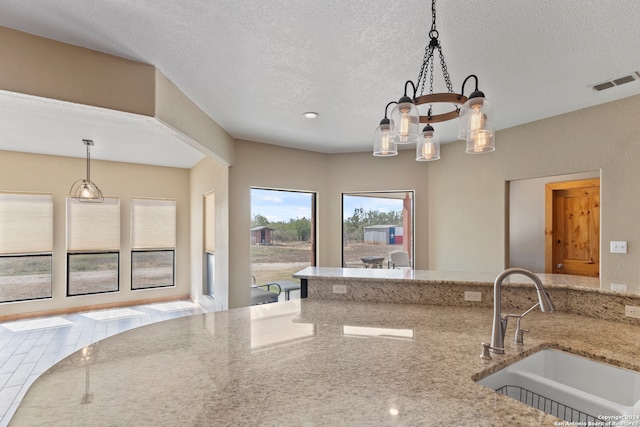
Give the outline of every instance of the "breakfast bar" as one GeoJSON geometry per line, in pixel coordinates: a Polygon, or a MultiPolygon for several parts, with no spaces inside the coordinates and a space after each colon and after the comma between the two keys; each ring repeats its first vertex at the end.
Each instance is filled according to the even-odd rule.
{"type": "MultiPolygon", "coordinates": [[[[501,272],[453,272],[426,270],[375,269],[318,267],[308,267],[294,274],[301,284],[301,294],[303,298],[337,301],[387,302],[401,304],[419,304],[489,308],[493,306],[494,281],[501,272]]],[[[578,314],[640,325],[640,319],[628,317],[625,313],[625,306],[640,306],[640,285],[626,285],[623,293],[615,284],[602,282],[599,278],[552,274],[536,274],[549,293],[558,311],[578,314]]],[[[509,309],[527,310],[537,299],[531,280],[521,275],[513,275],[506,280],[503,292],[503,300],[509,309]]]]}

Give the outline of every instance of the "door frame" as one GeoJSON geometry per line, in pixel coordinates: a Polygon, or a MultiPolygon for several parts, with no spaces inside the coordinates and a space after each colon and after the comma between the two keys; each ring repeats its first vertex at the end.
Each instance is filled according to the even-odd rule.
{"type": "MultiPolygon", "coordinates": [[[[545,185],[545,274],[552,274],[553,270],[553,229],[554,207],[554,191],[585,187],[600,187],[600,178],[592,178],[583,180],[549,183],[545,185]]],[[[599,248],[600,256],[602,251],[601,236],[601,230],[599,236],[599,248]]],[[[601,222],[601,213],[597,221],[601,222]]],[[[598,269],[600,274],[601,267],[600,264],[598,269]]]]}

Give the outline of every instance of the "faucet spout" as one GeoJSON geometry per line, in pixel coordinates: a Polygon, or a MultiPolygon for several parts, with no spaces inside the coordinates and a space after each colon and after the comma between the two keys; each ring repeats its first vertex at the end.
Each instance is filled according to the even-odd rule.
{"type": "Polygon", "coordinates": [[[511,268],[505,270],[496,277],[494,284],[494,310],[491,341],[490,346],[490,350],[497,354],[504,354],[504,341],[508,318],[507,315],[502,314],[501,305],[501,290],[504,280],[508,277],[514,274],[520,274],[528,277],[533,281],[538,295],[540,310],[543,312],[552,312],[556,310],[549,296],[545,290],[541,281],[535,274],[525,269],[519,268],[511,268]]]}

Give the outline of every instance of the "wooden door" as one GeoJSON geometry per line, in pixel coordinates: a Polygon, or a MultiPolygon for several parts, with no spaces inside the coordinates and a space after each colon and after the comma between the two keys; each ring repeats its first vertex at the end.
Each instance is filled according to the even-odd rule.
{"type": "Polygon", "coordinates": [[[545,272],[556,274],[566,274],[595,277],[599,277],[600,223],[600,180],[596,179],[556,183],[546,184],[546,216],[545,233],[546,237],[545,272]]]}

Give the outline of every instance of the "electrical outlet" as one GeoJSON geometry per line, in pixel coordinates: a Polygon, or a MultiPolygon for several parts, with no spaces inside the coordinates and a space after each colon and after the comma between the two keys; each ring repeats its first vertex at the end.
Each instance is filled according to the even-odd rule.
{"type": "Polygon", "coordinates": [[[346,294],[347,292],[347,285],[340,285],[334,284],[333,287],[333,293],[338,294],[346,294]]]}
{"type": "Polygon", "coordinates": [[[625,305],[625,315],[629,317],[638,318],[640,318],[640,307],[636,306],[625,305]]]}
{"type": "Polygon", "coordinates": [[[464,297],[465,301],[475,301],[480,302],[482,294],[479,292],[465,291],[464,293],[464,297]]]}

